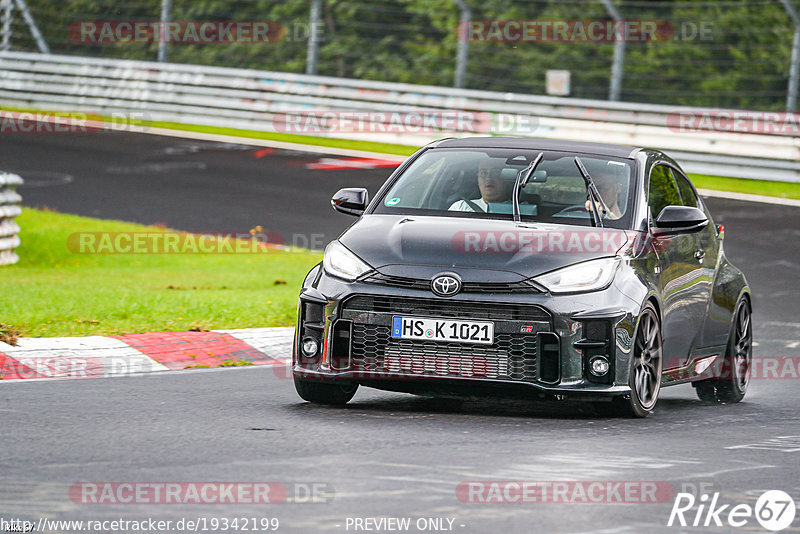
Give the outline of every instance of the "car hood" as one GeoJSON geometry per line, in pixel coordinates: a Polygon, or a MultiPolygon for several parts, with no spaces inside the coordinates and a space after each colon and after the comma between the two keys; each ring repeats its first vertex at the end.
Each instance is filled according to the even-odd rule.
{"type": "Polygon", "coordinates": [[[518,227],[513,221],[461,218],[378,215],[364,215],[340,237],[340,242],[383,275],[413,278],[428,278],[442,271],[455,271],[466,281],[503,282],[514,282],[576,263],[617,254],[629,241],[630,234],[623,230],[552,224],[529,224],[518,227]]]}

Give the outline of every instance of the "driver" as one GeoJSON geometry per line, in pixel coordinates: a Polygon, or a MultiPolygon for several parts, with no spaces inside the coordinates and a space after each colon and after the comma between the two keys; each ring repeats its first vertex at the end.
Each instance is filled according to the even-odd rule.
{"type": "MultiPolygon", "coordinates": [[[[611,220],[615,220],[622,217],[622,211],[619,205],[619,199],[622,188],[621,182],[617,177],[612,169],[606,169],[602,171],[594,173],[592,177],[596,187],[604,203],[605,203],[609,211],[604,211],[601,205],[598,203],[599,208],[605,217],[611,220]]],[[[587,199],[585,205],[587,211],[592,211],[592,204],[591,200],[587,199]]]]}
{"type": "Polygon", "coordinates": [[[449,207],[449,210],[454,211],[474,212],[478,211],[489,212],[489,202],[506,202],[510,200],[510,190],[512,189],[506,181],[500,177],[504,166],[504,160],[493,158],[487,158],[480,161],[478,167],[478,186],[481,194],[481,198],[468,201],[464,200],[458,200],[449,207]]]}

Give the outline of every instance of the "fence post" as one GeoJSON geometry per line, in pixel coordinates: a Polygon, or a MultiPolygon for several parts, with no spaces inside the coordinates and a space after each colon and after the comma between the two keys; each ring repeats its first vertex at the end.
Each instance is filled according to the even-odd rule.
{"type": "Polygon", "coordinates": [[[11,49],[13,26],[12,28],[13,18],[13,13],[14,7],[13,0],[0,0],[0,51],[7,51],[11,49]]]}
{"type": "Polygon", "coordinates": [[[790,0],[780,0],[793,22],[794,26],[793,43],[790,64],[789,79],[787,91],[786,112],[793,112],[796,110],[798,95],[798,86],[800,75],[800,16],[790,0]]]}
{"type": "Polygon", "coordinates": [[[14,218],[21,214],[21,196],[16,192],[16,188],[24,182],[19,176],[0,171],[0,266],[16,263],[19,259],[14,250],[20,243],[19,233],[20,229],[14,218]]]}
{"type": "Polygon", "coordinates": [[[25,0],[15,0],[16,6],[22,14],[25,21],[28,26],[40,52],[43,54],[50,54],[50,50],[44,38],[38,28],[33,17],[30,12],[25,0]]]}
{"type": "Polygon", "coordinates": [[[167,24],[171,21],[171,0],[162,0],[160,25],[158,49],[158,62],[168,62],[167,24]]]}
{"type": "MultiPolygon", "coordinates": [[[[625,48],[626,44],[624,35],[620,35],[620,31],[615,31],[613,60],[610,83],[609,96],[609,101],[620,101],[625,56],[625,48]]],[[[617,24],[622,23],[622,18],[616,7],[611,0],[601,0],[608,13],[617,24]]]]}
{"type": "Polygon", "coordinates": [[[470,8],[464,0],[454,0],[460,9],[460,22],[457,34],[458,38],[458,43],[454,84],[455,88],[463,88],[465,80],[466,70],[468,60],[469,40],[468,25],[472,17],[472,12],[470,8]]]}
{"type": "Polygon", "coordinates": [[[306,74],[311,75],[317,74],[317,61],[319,42],[319,24],[321,16],[321,0],[311,0],[311,5],[309,23],[309,38],[307,52],[306,74]]]}

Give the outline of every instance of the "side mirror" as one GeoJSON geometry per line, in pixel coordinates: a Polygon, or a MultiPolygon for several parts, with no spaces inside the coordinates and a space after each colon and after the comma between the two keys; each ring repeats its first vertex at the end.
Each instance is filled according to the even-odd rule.
{"type": "Polygon", "coordinates": [[[354,216],[359,216],[363,214],[369,202],[369,194],[366,188],[343,188],[336,192],[331,199],[331,205],[338,212],[354,216]]]}
{"type": "Polygon", "coordinates": [[[676,206],[672,205],[664,208],[657,218],[656,223],[659,232],[666,234],[691,233],[699,231],[707,226],[709,221],[704,212],[698,208],[683,206],[676,206]]]}

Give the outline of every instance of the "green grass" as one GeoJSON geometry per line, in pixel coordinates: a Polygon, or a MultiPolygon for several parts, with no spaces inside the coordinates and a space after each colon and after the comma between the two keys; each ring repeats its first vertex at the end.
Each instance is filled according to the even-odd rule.
{"type": "Polygon", "coordinates": [[[800,183],[775,182],[771,181],[733,178],[701,175],[689,175],[693,183],[697,188],[736,192],[778,197],[794,199],[800,199],[800,183]]]}
{"type": "Polygon", "coordinates": [[[164,229],[114,221],[107,221],[26,208],[17,220],[22,228],[19,264],[0,267],[0,292],[3,302],[0,317],[4,330],[18,331],[20,336],[59,336],[100,335],[157,331],[180,331],[293,325],[295,319],[297,296],[306,272],[321,259],[321,254],[307,251],[276,251],[254,254],[83,254],[72,252],[67,247],[68,237],[75,232],[164,232],[164,229]]]}
{"type": "Polygon", "coordinates": [[[249,366],[254,364],[249,361],[243,360],[225,360],[219,364],[219,367],[230,367],[249,366]]]}

